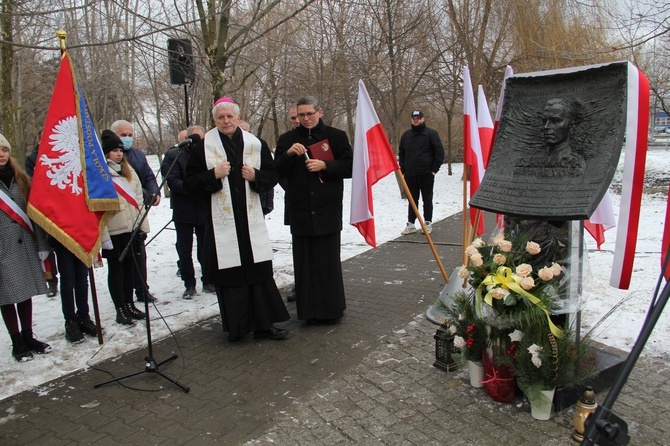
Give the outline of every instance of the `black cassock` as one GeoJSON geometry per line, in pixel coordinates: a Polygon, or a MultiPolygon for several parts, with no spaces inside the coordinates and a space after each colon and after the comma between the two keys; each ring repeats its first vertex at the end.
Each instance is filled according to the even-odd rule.
{"type": "Polygon", "coordinates": [[[346,302],[340,257],[344,179],[352,176],[353,153],[345,132],[326,125],[321,121],[311,130],[301,126],[280,136],[276,151],[276,164],[280,177],[287,178],[287,207],[292,236],[294,268],[298,319],[304,320],[319,319],[338,319],[342,317],[346,308],[346,302]],[[326,161],[327,169],[319,174],[308,172],[304,157],[290,156],[286,153],[294,143],[301,143],[306,147],[327,139],[335,160],[326,161]]]}
{"type": "MultiPolygon", "coordinates": [[[[188,193],[206,201],[207,220],[203,255],[206,281],[215,285],[222,318],[223,329],[231,336],[242,336],[252,331],[267,330],[273,323],[285,321],[290,318],[273,278],[272,261],[254,262],[249,232],[245,186],[245,182],[241,174],[244,144],[242,132],[239,127],[230,139],[218,131],[231,167],[231,171],[228,177],[241,262],[241,266],[222,269],[218,268],[217,256],[213,233],[211,206],[211,195],[223,188],[222,180],[215,178],[214,169],[207,168],[203,139],[193,149],[187,165],[184,187],[188,193]]],[[[259,193],[270,189],[276,184],[278,178],[269,148],[265,142],[261,139],[261,168],[256,170],[256,179],[250,185],[251,189],[259,193]]]]}

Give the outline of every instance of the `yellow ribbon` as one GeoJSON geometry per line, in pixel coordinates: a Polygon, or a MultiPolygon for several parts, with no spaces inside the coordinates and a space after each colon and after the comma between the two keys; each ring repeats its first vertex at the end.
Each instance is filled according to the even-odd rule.
{"type": "Polygon", "coordinates": [[[484,296],[484,300],[489,306],[493,306],[493,290],[496,286],[500,286],[504,289],[523,295],[532,303],[537,306],[546,314],[550,331],[558,338],[562,338],[563,334],[562,330],[551,321],[550,314],[546,307],[540,299],[525,290],[519,285],[520,277],[514,274],[511,268],[500,265],[495,274],[489,274],[482,282],[478,288],[476,294],[478,304],[481,311],[482,288],[492,285],[494,287],[484,296]]]}

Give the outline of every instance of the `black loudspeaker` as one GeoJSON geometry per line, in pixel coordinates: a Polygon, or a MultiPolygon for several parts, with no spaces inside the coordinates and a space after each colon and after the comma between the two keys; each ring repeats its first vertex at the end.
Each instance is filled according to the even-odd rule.
{"type": "Polygon", "coordinates": [[[192,84],[194,79],[194,72],[191,43],[189,39],[168,39],[168,53],[170,77],[170,81],[172,85],[181,85],[192,84]]]}

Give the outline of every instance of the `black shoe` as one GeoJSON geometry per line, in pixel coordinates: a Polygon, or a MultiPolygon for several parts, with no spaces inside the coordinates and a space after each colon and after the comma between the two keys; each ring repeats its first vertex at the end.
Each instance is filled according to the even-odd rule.
{"type": "Polygon", "coordinates": [[[38,340],[34,338],[31,330],[23,330],[21,333],[25,344],[31,351],[37,354],[44,354],[48,353],[52,351],[52,347],[48,344],[38,340]]]}
{"type": "MultiPolygon", "coordinates": [[[[156,302],[157,300],[157,298],[151,293],[147,291],[146,294],[147,299],[149,303],[156,302]]],[[[139,302],[144,302],[145,300],[145,296],[142,294],[136,294],[137,300],[139,302]]]]}
{"type": "Polygon", "coordinates": [[[137,308],[135,307],[134,303],[130,303],[125,305],[126,313],[128,315],[133,319],[136,320],[141,320],[145,318],[146,314],[137,308]]]}
{"type": "Polygon", "coordinates": [[[133,325],[134,323],[133,319],[132,318],[127,312],[126,308],[124,307],[117,307],[116,310],[116,322],[125,325],[133,325]]]}
{"type": "Polygon", "coordinates": [[[12,350],[12,354],[15,359],[20,362],[26,362],[32,360],[33,356],[31,351],[26,344],[20,332],[11,336],[13,346],[12,350]]]}
{"type": "Polygon", "coordinates": [[[242,336],[240,335],[230,335],[229,333],[228,337],[228,341],[231,342],[239,342],[242,338],[242,336]]]}
{"type": "Polygon", "coordinates": [[[215,285],[211,284],[205,284],[207,285],[203,285],[203,292],[210,293],[216,293],[216,290],[215,285]]]}
{"type": "Polygon", "coordinates": [[[288,294],[286,298],[287,302],[291,302],[296,301],[297,297],[296,296],[296,291],[294,287],[293,290],[288,294]]]}
{"type": "Polygon", "coordinates": [[[184,298],[182,299],[190,300],[197,294],[195,287],[190,287],[185,290],[182,296],[184,298]]]}
{"type": "Polygon", "coordinates": [[[74,344],[78,344],[84,342],[85,338],[81,331],[80,326],[77,320],[65,320],[65,336],[66,340],[74,344]]]}
{"type": "Polygon", "coordinates": [[[78,318],[77,320],[81,333],[92,336],[97,336],[97,327],[94,322],[89,317],[84,318],[78,318]]]}
{"type": "Polygon", "coordinates": [[[49,284],[48,286],[48,290],[46,294],[47,297],[55,297],[58,293],[58,285],[56,284],[49,284]]]}
{"type": "Polygon", "coordinates": [[[334,318],[330,319],[317,319],[318,323],[325,325],[332,325],[339,324],[340,322],[340,318],[334,318]]]}
{"type": "Polygon", "coordinates": [[[287,338],[289,334],[288,330],[272,326],[267,330],[254,331],[254,338],[259,339],[282,340],[287,338]]]}

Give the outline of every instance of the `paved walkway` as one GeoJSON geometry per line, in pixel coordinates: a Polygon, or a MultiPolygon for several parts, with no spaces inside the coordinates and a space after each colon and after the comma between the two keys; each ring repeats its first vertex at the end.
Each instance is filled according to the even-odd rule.
{"type": "MultiPolygon", "coordinates": [[[[571,445],[572,409],[568,409],[546,422],[532,420],[525,404],[502,404],[491,401],[482,390],[470,387],[464,372],[445,373],[433,367],[435,326],[422,315],[445,284],[423,236],[416,234],[392,241],[343,263],[348,308],[341,324],[333,326],[307,326],[295,320],[295,305],[286,304],[294,319],[282,325],[293,332],[287,341],[259,341],[249,338],[234,344],[226,342],[218,317],[207,320],[154,344],[153,355],[159,361],[176,352],[180,358],[159,369],[191,388],[186,394],[157,374],[147,373],[95,389],[93,385],[109,378],[106,372],[119,376],[143,368],[146,348],[96,365],[99,370],[89,369],[57,380],[0,402],[0,445],[146,445],[163,444],[178,445],[237,444],[322,445],[354,444],[371,445],[571,445]]],[[[640,363],[613,410],[628,422],[633,445],[669,445],[670,367],[666,364],[640,363]]],[[[433,239],[448,272],[460,263],[460,216],[434,223],[433,239]]]]}

